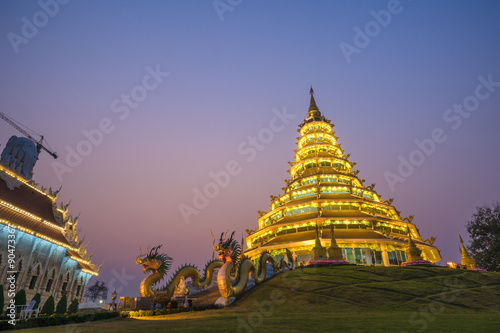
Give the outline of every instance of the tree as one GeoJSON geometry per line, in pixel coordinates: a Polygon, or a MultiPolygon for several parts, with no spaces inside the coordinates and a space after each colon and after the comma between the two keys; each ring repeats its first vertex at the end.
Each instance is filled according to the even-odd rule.
{"type": "Polygon", "coordinates": [[[41,296],[38,292],[37,295],[36,293],[32,299],[33,300],[37,301],[36,302],[33,308],[34,309],[36,309],[40,303],[41,301],[41,296]]]}
{"type": "Polygon", "coordinates": [[[60,314],[62,314],[66,313],[67,309],[67,299],[66,295],[63,295],[57,304],[55,313],[60,314]]]}
{"type": "Polygon", "coordinates": [[[46,300],[46,301],[41,311],[42,314],[51,315],[54,313],[54,299],[52,295],[46,300]]]}
{"type": "MultiPolygon", "coordinates": [[[[14,297],[15,303],[17,305],[26,305],[26,294],[24,289],[21,289],[16,293],[14,297]]],[[[18,314],[21,310],[21,307],[17,307],[17,312],[18,314]]]]}
{"type": "Polygon", "coordinates": [[[85,291],[85,296],[93,302],[94,302],[99,298],[104,299],[107,297],[108,289],[105,284],[105,282],[96,280],[95,284],[87,288],[86,293],[85,291]]]}
{"type": "Polygon", "coordinates": [[[79,304],[78,299],[75,298],[71,303],[68,308],[67,313],[69,314],[73,314],[78,312],[78,306],[79,304]]]}
{"type": "Polygon", "coordinates": [[[486,205],[481,207],[477,207],[477,212],[472,216],[472,220],[469,221],[466,226],[471,239],[471,243],[468,249],[477,266],[488,271],[500,271],[500,203],[497,202],[491,205],[486,205]]]}

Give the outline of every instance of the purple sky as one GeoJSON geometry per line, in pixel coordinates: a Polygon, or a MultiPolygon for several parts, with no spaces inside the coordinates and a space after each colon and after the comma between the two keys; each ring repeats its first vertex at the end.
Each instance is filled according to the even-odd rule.
{"type": "MultiPolygon", "coordinates": [[[[350,2],[302,1],[245,1],[222,12],[215,9],[213,1],[72,1],[56,8],[52,0],[41,0],[53,17],[46,15],[38,1],[0,1],[0,110],[46,137],[66,171],[56,175],[51,157],[43,152],[35,168],[35,180],[47,187],[63,187],[60,198],[65,202],[72,200],[69,211],[76,216],[81,211],[80,227],[94,253],[93,262],[106,261],[99,279],[118,289],[120,295],[137,296],[139,281],[145,277],[134,261],[140,246],[163,244],[163,250],[174,258],[174,268],[187,261],[201,266],[212,256],[211,231],[235,230],[239,240],[244,230],[257,227],[257,210],[269,209],[269,196],[281,193],[297,137],[296,127],[306,115],[309,101],[308,89],[312,83],[320,111],[335,124],[336,134],[368,185],[374,182],[383,199],[394,197],[394,204],[404,217],[411,214],[424,239],[435,235],[444,260],[459,260],[457,232],[466,236],[465,224],[478,206],[500,199],[499,153],[500,61],[500,3],[493,1],[401,1],[398,6],[391,1],[350,2]],[[202,190],[211,181],[210,172],[220,172],[234,159],[242,169],[187,225],[178,208],[182,203],[193,206],[194,189],[202,190]],[[248,161],[250,153],[240,154],[269,124],[275,113],[284,111],[296,116],[248,161]],[[392,189],[386,180],[386,172],[398,173],[400,157],[422,163],[392,189]],[[436,144],[429,156],[417,152],[416,140],[430,139],[435,128],[441,128],[447,140],[436,144]],[[84,132],[98,128],[102,121],[112,128],[89,152],[84,132]],[[81,147],[89,154],[68,167],[68,151],[81,147]],[[454,104],[464,104],[473,111],[453,112],[454,104]],[[479,76],[494,83],[480,86],[479,76]],[[148,77],[157,68],[164,74],[148,77]],[[127,94],[136,97],[127,106],[127,94]]],[[[0,121],[1,150],[11,135],[20,135],[7,124],[0,121]]]]}

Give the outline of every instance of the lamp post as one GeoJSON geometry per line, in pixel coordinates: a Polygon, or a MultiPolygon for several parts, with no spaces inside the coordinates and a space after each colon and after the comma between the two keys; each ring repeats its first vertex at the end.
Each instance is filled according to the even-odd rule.
{"type": "Polygon", "coordinates": [[[188,297],[189,293],[189,289],[187,287],[187,285],[184,291],[185,298],[183,306],[187,308],[188,306],[189,308],[188,297]]]}
{"type": "Polygon", "coordinates": [[[113,311],[116,311],[116,306],[115,301],[117,297],[117,294],[116,289],[115,287],[111,295],[112,302],[111,307],[112,312],[113,311]]]}

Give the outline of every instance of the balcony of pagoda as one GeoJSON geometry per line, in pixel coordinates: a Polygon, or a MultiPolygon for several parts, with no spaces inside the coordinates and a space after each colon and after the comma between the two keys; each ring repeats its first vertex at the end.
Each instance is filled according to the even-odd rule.
{"type": "Polygon", "coordinates": [[[327,166],[316,165],[309,167],[304,167],[302,166],[292,167],[291,172],[291,176],[293,179],[307,177],[316,175],[327,174],[336,175],[334,174],[349,175],[352,173],[352,169],[350,166],[347,168],[336,167],[332,166],[327,166]]]}
{"type": "Polygon", "coordinates": [[[326,123],[326,122],[321,121],[319,122],[310,123],[302,127],[299,132],[301,136],[312,133],[329,133],[327,134],[331,134],[333,129],[331,125],[326,123]]]}
{"type": "Polygon", "coordinates": [[[318,157],[329,157],[342,158],[342,153],[341,149],[335,146],[330,146],[317,144],[315,145],[309,145],[303,148],[299,149],[295,155],[296,162],[309,158],[318,157]]]}
{"type": "MultiPolygon", "coordinates": [[[[293,197],[291,193],[286,199],[282,200],[278,203],[274,202],[274,209],[286,206],[292,205],[296,205],[305,203],[313,201],[314,202],[319,202],[316,200],[326,200],[330,199],[341,202],[344,201],[347,203],[349,202],[366,203],[372,203],[371,198],[367,198],[351,192],[347,193],[338,192],[336,193],[331,193],[319,190],[321,192],[312,192],[304,194],[301,196],[293,197]]],[[[374,201],[384,206],[391,207],[381,203],[374,201]]]]}
{"type": "Polygon", "coordinates": [[[293,215],[286,215],[281,218],[274,221],[272,221],[271,225],[285,224],[312,219],[319,217],[319,212],[317,211],[313,211],[315,212],[311,212],[293,215]]]}
{"type": "Polygon", "coordinates": [[[332,134],[328,133],[310,133],[312,134],[307,134],[299,139],[297,144],[298,144],[299,149],[306,147],[309,147],[313,145],[335,145],[336,143],[335,137],[332,134]]]}

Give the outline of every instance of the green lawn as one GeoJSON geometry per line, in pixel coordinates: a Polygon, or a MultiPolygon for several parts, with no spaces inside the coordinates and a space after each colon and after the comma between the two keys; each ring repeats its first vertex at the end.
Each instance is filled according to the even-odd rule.
{"type": "Polygon", "coordinates": [[[344,266],[340,267],[308,268],[280,274],[250,291],[233,305],[224,309],[136,319],[115,319],[89,323],[24,330],[32,332],[208,332],[404,332],[496,332],[500,326],[500,273],[484,273],[443,268],[387,267],[344,266]]]}

